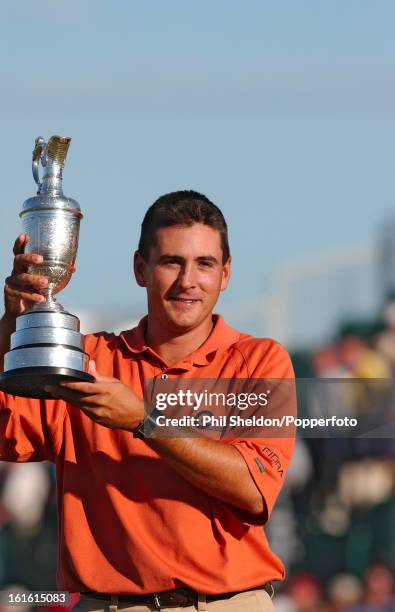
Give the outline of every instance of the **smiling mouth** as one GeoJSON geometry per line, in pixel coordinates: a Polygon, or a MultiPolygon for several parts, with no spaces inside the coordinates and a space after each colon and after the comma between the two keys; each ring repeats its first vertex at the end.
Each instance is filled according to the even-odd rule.
{"type": "Polygon", "coordinates": [[[174,297],[170,297],[172,298],[168,298],[172,301],[174,301],[178,303],[187,304],[193,304],[200,301],[199,299],[186,298],[174,297]]]}

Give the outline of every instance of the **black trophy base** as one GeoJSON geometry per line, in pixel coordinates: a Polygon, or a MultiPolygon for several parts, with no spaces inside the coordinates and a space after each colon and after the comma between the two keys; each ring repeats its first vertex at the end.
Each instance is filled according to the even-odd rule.
{"type": "Polygon", "coordinates": [[[48,366],[38,366],[34,367],[27,367],[10,370],[6,372],[0,373],[0,390],[11,395],[28,398],[43,399],[54,399],[52,395],[44,390],[46,386],[50,385],[55,386],[62,382],[92,382],[95,380],[93,376],[87,373],[69,368],[48,366]]]}

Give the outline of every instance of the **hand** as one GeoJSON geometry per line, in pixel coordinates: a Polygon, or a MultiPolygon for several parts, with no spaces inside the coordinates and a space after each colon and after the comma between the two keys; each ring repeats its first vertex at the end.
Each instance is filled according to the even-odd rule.
{"type": "Polygon", "coordinates": [[[22,233],[15,241],[13,249],[14,256],[13,269],[11,274],[5,281],[4,294],[6,315],[17,316],[45,299],[42,293],[49,281],[44,277],[27,273],[28,266],[32,264],[40,265],[43,261],[43,256],[36,254],[23,254],[28,241],[28,236],[22,233]]]}
{"type": "MultiPolygon", "coordinates": [[[[33,253],[25,254],[25,248],[29,240],[28,234],[20,234],[15,242],[13,249],[14,256],[13,269],[11,275],[5,280],[4,295],[6,317],[14,318],[33,307],[35,305],[45,300],[44,294],[48,285],[48,279],[44,276],[29,273],[28,269],[31,264],[38,265],[43,264],[43,256],[33,253]]],[[[76,268],[73,266],[72,271],[74,272],[76,268]]]]}
{"type": "Polygon", "coordinates": [[[101,425],[114,429],[122,429],[133,432],[144,418],[144,402],[137,397],[133,391],[118,379],[101,375],[97,372],[94,360],[89,362],[89,373],[95,378],[95,382],[68,382],[62,383],[58,386],[48,386],[44,389],[51,393],[54,398],[61,399],[79,408],[90,418],[101,425]]]}

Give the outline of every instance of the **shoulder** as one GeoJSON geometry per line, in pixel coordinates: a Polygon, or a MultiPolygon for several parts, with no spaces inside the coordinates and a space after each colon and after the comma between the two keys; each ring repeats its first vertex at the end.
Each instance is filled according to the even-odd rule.
{"type": "Polygon", "coordinates": [[[84,350],[92,356],[102,352],[112,352],[119,347],[120,343],[120,338],[115,334],[104,331],[100,331],[92,334],[85,335],[84,340],[84,350]]]}
{"type": "Polygon", "coordinates": [[[250,377],[290,378],[294,377],[292,363],[289,355],[284,346],[275,340],[268,338],[259,338],[246,334],[241,333],[238,340],[233,344],[233,349],[241,354],[246,364],[250,377]]]}
{"type": "Polygon", "coordinates": [[[85,336],[84,347],[85,352],[89,355],[89,359],[95,361],[96,367],[98,372],[106,376],[115,376],[120,377],[120,371],[127,355],[129,359],[133,358],[133,354],[129,353],[126,347],[122,341],[122,337],[113,333],[103,331],[85,336]]]}

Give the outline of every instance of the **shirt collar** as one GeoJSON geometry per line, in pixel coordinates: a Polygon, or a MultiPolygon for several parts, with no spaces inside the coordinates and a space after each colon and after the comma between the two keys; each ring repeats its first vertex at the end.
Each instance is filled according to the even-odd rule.
{"type": "MultiPolygon", "coordinates": [[[[214,324],[210,334],[203,344],[190,355],[183,359],[183,362],[190,362],[197,365],[206,365],[211,362],[217,351],[233,344],[240,338],[240,333],[226,324],[221,315],[215,314],[213,316],[214,324]]],[[[152,351],[145,341],[145,333],[149,315],[145,315],[134,329],[121,332],[120,337],[123,342],[130,351],[136,354],[146,351],[152,351]]]]}

